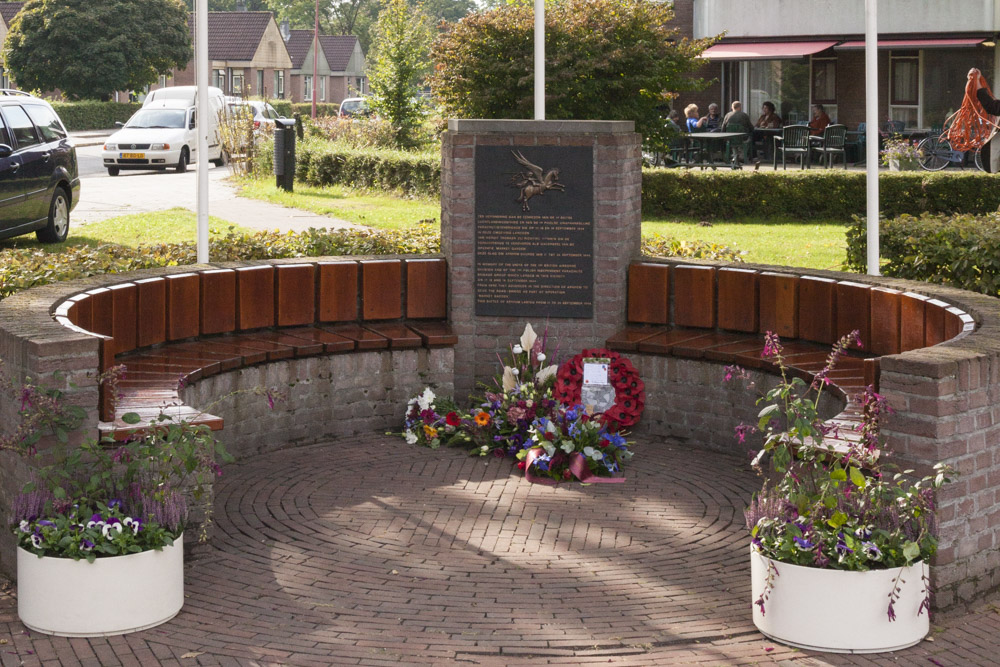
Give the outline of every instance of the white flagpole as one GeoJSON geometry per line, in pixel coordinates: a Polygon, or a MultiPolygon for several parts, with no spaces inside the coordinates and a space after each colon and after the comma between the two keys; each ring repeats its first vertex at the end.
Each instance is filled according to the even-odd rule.
{"type": "Polygon", "coordinates": [[[866,111],[866,171],[867,193],[867,260],[868,274],[875,276],[880,275],[879,220],[878,150],[879,146],[878,118],[878,57],[877,34],[877,0],[865,0],[865,31],[866,111]]]}
{"type": "Polygon", "coordinates": [[[534,0],[534,119],[539,120],[545,120],[545,115],[545,7],[544,0],[534,0]]]}
{"type": "Polygon", "coordinates": [[[196,11],[196,47],[197,115],[197,263],[205,263],[209,262],[208,235],[209,206],[208,189],[209,185],[208,174],[208,132],[212,124],[209,121],[211,110],[208,98],[208,59],[207,0],[197,0],[196,11]]]}

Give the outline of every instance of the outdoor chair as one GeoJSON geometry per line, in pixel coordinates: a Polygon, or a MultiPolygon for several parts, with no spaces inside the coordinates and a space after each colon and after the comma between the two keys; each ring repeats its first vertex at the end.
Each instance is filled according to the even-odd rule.
{"type": "Polygon", "coordinates": [[[827,126],[824,130],[822,137],[816,137],[812,138],[817,142],[813,145],[813,150],[819,153],[820,165],[826,158],[827,168],[832,168],[834,157],[839,154],[846,170],[846,153],[845,148],[847,129],[845,125],[836,124],[827,126]]]}
{"type": "Polygon", "coordinates": [[[773,168],[777,169],[778,154],[780,150],[783,169],[787,169],[786,158],[788,154],[799,155],[802,168],[810,168],[811,147],[809,140],[809,126],[791,125],[783,127],[781,136],[774,136],[773,168]]]}

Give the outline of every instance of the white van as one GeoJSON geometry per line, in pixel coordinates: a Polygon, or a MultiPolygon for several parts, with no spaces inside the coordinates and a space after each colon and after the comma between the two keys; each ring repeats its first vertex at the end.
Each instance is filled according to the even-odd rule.
{"type": "MultiPolygon", "coordinates": [[[[155,90],[148,95],[142,106],[119,131],[110,136],[104,145],[102,155],[104,165],[110,176],[117,176],[122,169],[137,169],[141,170],[175,168],[179,172],[186,171],[188,165],[197,158],[196,110],[197,86],[180,86],[155,90]]],[[[218,125],[219,114],[224,107],[224,96],[219,88],[209,87],[210,115],[208,158],[219,167],[224,164],[223,148],[220,139],[218,125]]]]}

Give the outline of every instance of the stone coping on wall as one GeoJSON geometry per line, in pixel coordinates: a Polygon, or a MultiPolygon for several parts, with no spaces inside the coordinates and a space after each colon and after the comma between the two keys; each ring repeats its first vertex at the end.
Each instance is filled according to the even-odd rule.
{"type": "Polygon", "coordinates": [[[532,134],[628,134],[635,132],[633,121],[569,120],[526,120],[514,119],[506,120],[484,119],[448,119],[448,131],[474,134],[487,133],[532,134]]]}

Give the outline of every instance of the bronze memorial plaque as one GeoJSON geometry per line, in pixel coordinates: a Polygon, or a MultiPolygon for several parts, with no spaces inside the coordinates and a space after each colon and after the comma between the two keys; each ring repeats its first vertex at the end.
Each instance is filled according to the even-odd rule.
{"type": "Polygon", "coordinates": [[[593,312],[593,147],[569,146],[477,146],[475,170],[475,314],[482,316],[491,316],[592,318],[593,312]]]}

